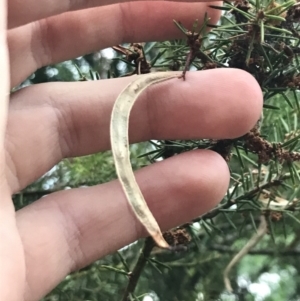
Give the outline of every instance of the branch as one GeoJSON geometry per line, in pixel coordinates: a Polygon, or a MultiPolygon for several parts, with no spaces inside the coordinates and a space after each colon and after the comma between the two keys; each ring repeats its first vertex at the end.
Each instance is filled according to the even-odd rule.
{"type": "Polygon", "coordinates": [[[122,301],[130,301],[130,297],[133,293],[137,285],[139,279],[142,272],[151,253],[151,252],[155,245],[151,237],[147,237],[145,241],[144,246],[139,257],[137,262],[133,270],[129,275],[129,281],[123,296],[122,301]]]}
{"type": "Polygon", "coordinates": [[[248,242],[232,259],[226,268],[225,268],[223,276],[225,287],[228,292],[232,292],[233,291],[229,278],[229,274],[232,268],[260,241],[263,237],[267,231],[267,225],[266,221],[265,216],[261,216],[261,221],[259,227],[256,232],[248,242]]]}
{"type": "MultiPolygon", "coordinates": [[[[260,250],[249,250],[247,254],[248,255],[255,255],[278,256],[286,257],[291,256],[300,256],[300,251],[296,250],[291,250],[279,251],[272,249],[264,249],[260,250]]],[[[230,247],[221,245],[213,245],[209,247],[210,250],[219,252],[220,253],[234,254],[239,252],[239,250],[231,249],[230,247]]]]}

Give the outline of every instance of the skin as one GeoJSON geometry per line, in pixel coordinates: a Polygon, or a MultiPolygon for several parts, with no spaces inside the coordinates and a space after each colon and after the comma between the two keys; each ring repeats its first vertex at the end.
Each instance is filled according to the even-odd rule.
{"type": "MultiPolygon", "coordinates": [[[[79,269],[137,239],[146,235],[145,230],[135,218],[117,181],[86,188],[63,191],[52,194],[15,213],[10,195],[27,186],[64,158],[89,154],[109,149],[109,120],[113,104],[118,95],[132,79],[124,78],[91,82],[69,83],[48,83],[26,88],[9,97],[9,89],[22,81],[39,67],[75,57],[124,42],[162,40],[180,37],[180,33],[172,23],[173,19],[179,20],[189,27],[197,17],[201,20],[207,10],[214,23],[219,17],[219,11],[207,9],[206,3],[140,2],[122,3],[106,6],[111,1],[23,0],[10,0],[7,9],[5,0],[0,0],[0,204],[0,300],[15,301],[25,300],[29,301],[38,300],[57,285],[69,272],[79,269]]],[[[129,136],[132,142],[156,139],[230,138],[242,135],[252,127],[258,119],[262,108],[262,97],[259,87],[251,75],[238,70],[224,69],[189,73],[185,82],[172,80],[149,88],[139,99],[132,111],[129,136]]],[[[163,230],[176,226],[208,211],[221,200],[228,186],[229,176],[227,165],[219,155],[210,151],[192,151],[142,169],[136,172],[137,181],[152,213],[163,230]]]]}

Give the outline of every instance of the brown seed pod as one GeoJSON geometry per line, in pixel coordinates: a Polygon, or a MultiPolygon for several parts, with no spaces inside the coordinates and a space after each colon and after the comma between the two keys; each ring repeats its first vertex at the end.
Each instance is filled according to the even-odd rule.
{"type": "Polygon", "coordinates": [[[181,73],[177,72],[160,72],[158,73],[152,73],[138,77],[123,90],[119,95],[114,105],[111,117],[110,130],[110,136],[112,151],[114,159],[117,175],[127,199],[135,215],[144,226],[147,231],[152,237],[158,246],[162,248],[169,248],[168,244],[164,239],[158,224],[148,207],[134,176],[130,161],[129,144],[128,133],[130,112],[139,95],[148,87],[154,84],[168,80],[173,78],[180,77],[181,73]]]}

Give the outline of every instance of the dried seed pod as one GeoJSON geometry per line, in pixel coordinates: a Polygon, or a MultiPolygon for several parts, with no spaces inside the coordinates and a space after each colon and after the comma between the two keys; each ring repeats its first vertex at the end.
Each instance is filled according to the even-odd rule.
{"type": "Polygon", "coordinates": [[[119,95],[114,105],[111,117],[110,130],[110,135],[112,151],[114,159],[117,175],[127,199],[132,208],[135,215],[143,225],[147,231],[152,237],[158,246],[162,248],[169,248],[168,244],[163,237],[161,231],[157,222],[149,209],[136,181],[133,172],[130,161],[129,144],[128,133],[130,112],[139,95],[149,86],[173,78],[180,77],[181,73],[175,72],[163,72],[159,73],[152,73],[139,77],[127,86],[119,95]]]}

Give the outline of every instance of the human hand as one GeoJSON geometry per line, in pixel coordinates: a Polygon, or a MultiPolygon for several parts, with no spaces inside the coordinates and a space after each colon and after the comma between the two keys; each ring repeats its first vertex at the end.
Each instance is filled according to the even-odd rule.
{"type": "MultiPolygon", "coordinates": [[[[15,213],[11,195],[27,186],[64,158],[85,155],[109,149],[109,120],[113,104],[118,94],[133,79],[129,78],[75,83],[50,83],[31,86],[11,95],[7,111],[10,67],[10,87],[18,84],[39,67],[72,58],[103,48],[125,42],[172,39],[180,37],[180,33],[173,24],[172,19],[180,20],[188,27],[196,18],[202,20],[207,9],[213,23],[217,21],[220,12],[208,8],[206,3],[136,2],[118,4],[82,10],[96,5],[98,1],[41,1],[27,0],[23,1],[9,0],[7,20],[5,2],[2,0],[0,10],[0,143],[0,187],[1,199],[0,222],[0,300],[38,300],[58,284],[70,272],[83,267],[103,256],[145,235],[145,230],[135,218],[117,181],[88,188],[63,191],[52,194],[15,213]],[[8,19],[7,44],[4,24],[8,19]],[[6,50],[8,44],[10,63],[6,50]]],[[[230,69],[188,73],[188,81],[172,80],[149,89],[138,102],[132,112],[130,137],[132,142],[156,139],[231,138],[240,136],[251,128],[259,117],[262,105],[262,96],[258,85],[251,76],[242,71],[230,69]]],[[[138,182],[152,212],[164,230],[188,221],[206,212],[221,200],[228,186],[229,176],[227,165],[219,155],[211,151],[192,151],[139,170],[136,174],[138,182]]]]}

